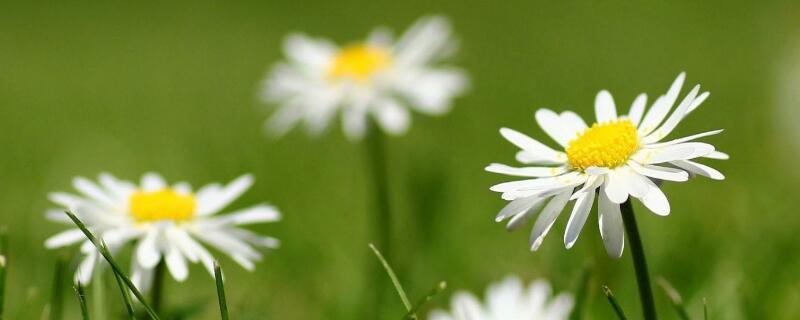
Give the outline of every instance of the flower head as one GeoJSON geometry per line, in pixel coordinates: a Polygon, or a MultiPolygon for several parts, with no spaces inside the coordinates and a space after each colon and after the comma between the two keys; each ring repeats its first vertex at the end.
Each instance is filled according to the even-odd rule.
{"type": "Polygon", "coordinates": [[[321,133],[337,115],[341,114],[344,132],[351,139],[361,138],[368,126],[368,117],[374,117],[380,128],[391,134],[403,134],[410,125],[409,107],[419,112],[434,115],[446,113],[450,109],[453,98],[463,93],[467,83],[467,77],[458,69],[439,66],[440,62],[456,50],[448,21],[442,17],[427,17],[421,19],[396,41],[386,28],[377,28],[365,40],[340,47],[326,40],[313,38],[300,34],[291,34],[285,41],[284,49],[288,60],[277,64],[270,73],[263,86],[262,97],[265,102],[278,104],[279,108],[267,123],[268,128],[273,134],[281,135],[299,123],[304,122],[311,134],[321,133]]]}
{"type": "MultiPolygon", "coordinates": [[[[108,174],[100,174],[99,184],[81,177],[75,178],[72,185],[81,193],[76,195],[58,192],[50,194],[51,201],[76,214],[88,228],[106,243],[112,252],[118,251],[127,243],[137,242],[132,260],[131,279],[139,289],[146,291],[150,284],[154,267],[163,259],[169,271],[176,280],[183,281],[188,277],[187,260],[194,263],[201,262],[213,276],[213,255],[200,243],[204,243],[225,253],[249,271],[254,269],[254,261],[261,260],[261,254],[254,247],[275,248],[279,243],[277,239],[262,236],[238,227],[242,225],[278,221],[281,213],[269,205],[261,204],[222,215],[216,215],[241,195],[254,183],[251,175],[244,175],[225,186],[218,184],[210,184],[194,192],[189,184],[181,182],[170,186],[159,174],[149,173],[143,176],[139,185],[118,179],[108,174]]],[[[58,234],[46,240],[45,247],[56,248],[82,242],[81,251],[85,256],[76,273],[76,279],[83,283],[90,282],[94,268],[102,257],[79,229],[73,228],[58,234]]],[[[73,224],[60,209],[53,209],[47,213],[51,220],[68,224],[73,224]]]]}
{"type": "Polygon", "coordinates": [[[567,319],[573,307],[574,303],[572,296],[567,293],[562,293],[555,297],[551,297],[552,293],[550,285],[545,280],[538,280],[532,283],[526,288],[521,280],[514,276],[510,276],[500,282],[493,284],[487,290],[487,301],[484,306],[474,295],[467,292],[458,292],[453,296],[450,311],[435,310],[430,315],[429,319],[434,320],[560,320],[567,319]]]}
{"type": "Polygon", "coordinates": [[[497,222],[510,218],[507,228],[513,230],[538,214],[530,239],[531,250],[537,250],[556,219],[569,201],[575,200],[564,237],[565,246],[570,249],[577,239],[598,194],[599,227],[606,249],[610,256],[618,257],[622,255],[624,243],[623,224],[619,206],[631,197],[638,199],[650,210],[659,215],[668,215],[670,211],[669,201],[659,187],[659,181],[687,182],[690,173],[720,180],[725,178],[719,171],[694,161],[699,158],[728,159],[727,155],[718,151],[710,144],[693,141],[699,138],[717,134],[723,130],[710,131],[668,141],[662,142],[677,126],[681,120],[694,110],[709,96],[708,92],[701,93],[698,84],[673,109],[686,76],[680,74],[665,95],[658,97],[646,113],[647,96],[643,93],[635,99],[627,115],[618,115],[612,95],[606,91],[599,92],[595,101],[596,121],[590,126],[578,115],[569,111],[559,113],[546,109],[537,110],[535,117],[540,127],[565,150],[557,151],[524,134],[505,127],[499,131],[509,141],[521,149],[515,157],[520,163],[533,166],[512,167],[501,164],[490,164],[487,171],[508,175],[533,178],[503,183],[493,186],[491,190],[502,193],[502,198],[511,202],[497,215],[497,222]]]}

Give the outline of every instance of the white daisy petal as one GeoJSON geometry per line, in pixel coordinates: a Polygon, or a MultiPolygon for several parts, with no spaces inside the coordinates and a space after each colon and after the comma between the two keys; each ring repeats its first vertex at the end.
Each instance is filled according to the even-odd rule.
{"type": "Polygon", "coordinates": [[[155,191],[163,189],[167,187],[165,180],[160,175],[156,173],[151,172],[144,175],[141,180],[141,186],[142,190],[147,191],[155,191]]]}
{"type": "Polygon", "coordinates": [[[574,138],[575,138],[575,133],[570,131],[567,126],[563,125],[560,116],[553,111],[548,109],[539,109],[535,115],[536,120],[539,125],[551,138],[562,146],[567,146],[568,142],[574,138]]]}
{"type": "Polygon", "coordinates": [[[491,187],[490,190],[498,192],[503,192],[517,190],[538,190],[554,188],[562,188],[571,185],[583,183],[586,179],[586,177],[577,172],[570,172],[559,176],[515,181],[498,184],[491,187]]]}
{"type": "Polygon", "coordinates": [[[158,264],[161,258],[161,253],[156,242],[160,232],[159,229],[152,229],[141,240],[136,248],[135,253],[140,265],[146,268],[153,268],[158,264]]]}
{"type": "Polygon", "coordinates": [[[180,282],[185,281],[188,277],[188,269],[185,258],[178,248],[173,244],[168,250],[165,259],[166,265],[171,274],[173,278],[180,282]]]}
{"type": "Polygon", "coordinates": [[[495,219],[496,223],[502,221],[509,217],[515,216],[523,213],[527,211],[536,204],[543,201],[544,199],[540,197],[536,196],[529,196],[531,197],[520,198],[509,202],[498,214],[495,219]]]}
{"type": "Polygon", "coordinates": [[[221,226],[228,225],[242,225],[278,221],[281,217],[280,212],[275,208],[266,204],[263,204],[240,210],[227,214],[218,216],[212,220],[214,224],[221,226]]]}
{"type": "Polygon", "coordinates": [[[532,177],[547,177],[556,176],[565,173],[568,169],[565,167],[529,167],[517,168],[501,164],[493,163],[486,167],[485,170],[490,172],[515,176],[532,177]]]}
{"type": "Polygon", "coordinates": [[[648,135],[644,137],[643,142],[647,144],[658,142],[672,132],[673,130],[686,115],[689,107],[699,92],[700,86],[696,85],[678,106],[675,110],[660,127],[648,135]]]}
{"type": "Polygon", "coordinates": [[[82,193],[91,199],[99,202],[105,205],[113,206],[114,200],[107,194],[99,186],[87,179],[82,177],[76,177],[73,181],[73,186],[82,193]]]}
{"type": "Polygon", "coordinates": [[[644,113],[644,110],[646,106],[647,100],[647,95],[643,93],[637,96],[635,100],[634,100],[628,113],[628,117],[635,126],[638,126],[644,113]]]}
{"type": "Polygon", "coordinates": [[[541,210],[544,205],[547,198],[539,197],[534,197],[539,200],[535,202],[530,206],[523,211],[513,216],[507,223],[506,228],[509,231],[513,231],[517,229],[521,226],[525,224],[534,216],[541,210]]]}
{"type": "Polygon", "coordinates": [[[573,112],[569,111],[565,111],[560,114],[561,121],[564,125],[568,126],[571,132],[571,135],[576,136],[588,128],[588,127],[584,120],[577,114],[573,112]]]}
{"type": "Polygon", "coordinates": [[[597,122],[601,123],[613,121],[617,119],[617,113],[615,104],[612,96],[607,90],[601,90],[597,95],[595,101],[595,111],[597,122]]]}
{"type": "Polygon", "coordinates": [[[717,170],[708,166],[695,162],[687,160],[678,160],[670,162],[673,164],[683,169],[695,174],[703,176],[716,180],[724,180],[725,176],[717,170]]]}
{"type": "Polygon", "coordinates": [[[695,140],[699,138],[719,134],[724,130],[720,129],[718,130],[714,130],[692,135],[685,137],[665,142],[650,144],[645,145],[646,148],[658,148],[690,141],[695,140]]]}
{"type": "Polygon", "coordinates": [[[648,148],[642,149],[632,156],[632,159],[642,164],[655,164],[679,160],[693,159],[707,155],[714,151],[714,146],[705,143],[695,142],[688,142],[686,143],[681,143],[659,148],[648,148]]]}
{"type": "Polygon", "coordinates": [[[645,206],[654,213],[658,215],[665,216],[670,213],[670,205],[666,197],[657,185],[648,179],[647,182],[649,189],[647,194],[643,197],[639,199],[645,206]]]}
{"type": "Polygon", "coordinates": [[[252,175],[247,174],[241,176],[233,181],[229,184],[212,195],[201,197],[198,192],[197,207],[197,215],[204,216],[210,215],[216,213],[228,205],[244,193],[248,189],[253,185],[254,179],[252,175]]]}
{"type": "Polygon", "coordinates": [[[646,114],[643,121],[639,124],[639,131],[642,136],[646,135],[655,130],[667,115],[672,106],[675,102],[685,79],[685,73],[681,73],[672,84],[666,95],[658,98],[655,102],[650,110],[646,114]]]}
{"type": "Polygon", "coordinates": [[[394,99],[382,99],[376,103],[376,118],[383,129],[388,133],[398,135],[406,132],[410,123],[410,115],[407,109],[402,106],[394,99]]]}
{"type": "Polygon", "coordinates": [[[705,92],[701,94],[692,102],[686,113],[688,114],[695,110],[701,104],[710,96],[710,92],[705,92]]]}
{"type": "Polygon", "coordinates": [[[718,151],[714,151],[702,157],[713,159],[722,160],[727,160],[730,158],[728,154],[718,151]]]}
{"type": "Polygon", "coordinates": [[[688,173],[682,170],[673,168],[654,165],[640,165],[634,162],[630,162],[627,164],[637,172],[645,176],[661,180],[674,181],[679,182],[683,182],[688,180],[688,173]]]}
{"type": "Polygon", "coordinates": [[[57,234],[49,238],[45,242],[45,247],[49,249],[57,248],[67,246],[87,239],[84,234],[80,229],[71,229],[57,234]]]}
{"type": "Polygon", "coordinates": [[[603,191],[607,194],[609,200],[616,204],[620,204],[624,202],[628,199],[628,193],[626,189],[627,187],[626,183],[628,183],[626,176],[621,170],[613,170],[606,175],[603,191]]]}
{"type": "Polygon", "coordinates": [[[574,193],[570,200],[574,200],[581,196],[587,192],[595,192],[596,189],[602,185],[605,180],[605,176],[601,175],[594,176],[590,176],[584,184],[581,189],[580,189],[574,193]]]}
{"type": "Polygon", "coordinates": [[[78,283],[85,284],[90,283],[93,277],[93,273],[98,263],[98,259],[99,255],[96,250],[94,250],[86,254],[85,258],[80,263],[76,271],[75,278],[75,282],[80,282],[78,283]]]}
{"type": "Polygon", "coordinates": [[[579,197],[574,206],[572,212],[568,221],[564,238],[564,242],[567,249],[571,249],[577,240],[591,210],[595,196],[595,191],[585,193],[579,197]]]}
{"type": "Polygon", "coordinates": [[[600,191],[600,195],[598,205],[600,232],[607,252],[611,257],[620,258],[622,255],[624,247],[624,228],[619,205],[610,200],[604,189],[600,191]]]}
{"type": "Polygon", "coordinates": [[[534,225],[530,238],[531,251],[536,251],[551,228],[555,220],[564,208],[571,195],[571,191],[564,192],[553,197],[550,201],[542,210],[534,225]]]}
{"type": "Polygon", "coordinates": [[[526,154],[531,158],[529,162],[521,160],[519,154],[517,159],[524,163],[540,162],[534,160],[539,160],[548,163],[563,163],[566,157],[563,153],[558,152],[528,136],[512,129],[506,128],[500,128],[500,134],[510,142],[526,152],[526,154]]]}

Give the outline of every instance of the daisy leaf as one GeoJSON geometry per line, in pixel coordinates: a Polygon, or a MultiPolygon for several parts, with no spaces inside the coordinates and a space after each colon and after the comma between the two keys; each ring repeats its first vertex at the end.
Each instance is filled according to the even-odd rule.
{"type": "Polygon", "coordinates": [[[218,298],[219,305],[221,316],[221,320],[227,320],[229,319],[223,281],[222,272],[221,268],[217,261],[214,261],[214,270],[215,280],[218,298]]]}

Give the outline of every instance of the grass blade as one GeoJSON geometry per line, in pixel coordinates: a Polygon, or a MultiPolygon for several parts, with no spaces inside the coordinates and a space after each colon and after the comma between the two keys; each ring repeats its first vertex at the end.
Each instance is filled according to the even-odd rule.
{"type": "Polygon", "coordinates": [[[689,320],[690,318],[687,311],[684,306],[682,298],[677,290],[665,279],[661,277],[657,279],[657,282],[664,291],[669,298],[680,319],[685,320],[689,320]]]}
{"type": "MultiPolygon", "coordinates": [[[[370,243],[369,246],[375,254],[383,266],[385,270],[390,278],[407,311],[411,312],[412,306],[409,300],[396,275],[391,267],[380,252],[374,245],[370,243]]],[[[412,319],[417,319],[416,315],[412,313],[412,319]]]]}
{"type": "Polygon", "coordinates": [[[626,320],[627,319],[621,307],[617,302],[613,294],[613,293],[608,286],[604,285],[603,284],[602,288],[618,319],[622,320],[626,320]]]}
{"type": "Polygon", "coordinates": [[[78,297],[82,314],[82,319],[85,320],[89,320],[90,318],[87,304],[86,299],[85,291],[83,285],[79,282],[75,285],[74,289],[78,297]]]}
{"type": "Polygon", "coordinates": [[[444,291],[447,287],[446,282],[442,281],[437,284],[430,292],[421,299],[404,315],[402,319],[415,319],[412,317],[415,317],[420,308],[428,302],[433,299],[433,297],[444,291]]]}
{"type": "Polygon", "coordinates": [[[223,281],[222,272],[220,265],[215,261],[214,264],[214,269],[216,286],[221,317],[221,320],[227,320],[229,319],[223,281]]]}
{"type": "MultiPolygon", "coordinates": [[[[135,319],[135,314],[133,305],[130,296],[128,288],[125,285],[119,274],[112,272],[116,281],[117,285],[120,289],[124,304],[126,308],[126,311],[130,319],[135,319]]],[[[102,247],[107,248],[105,242],[102,242],[102,247]]]]}
{"type": "Polygon", "coordinates": [[[93,233],[72,213],[68,211],[64,211],[68,216],[95,246],[111,267],[112,271],[116,273],[123,282],[140,302],[150,317],[154,320],[158,320],[160,319],[153,309],[147,302],[142,293],[135,287],[130,278],[126,276],[122,270],[113,258],[107,247],[103,245],[93,233]]]}
{"type": "Polygon", "coordinates": [[[570,315],[570,320],[578,320],[582,319],[583,311],[583,307],[585,303],[592,269],[592,264],[587,262],[580,277],[578,282],[578,286],[575,292],[575,305],[571,314],[570,315]]]}
{"type": "Polygon", "coordinates": [[[708,320],[708,314],[707,301],[705,297],[703,299],[703,306],[704,316],[704,320],[708,320]]]}
{"type": "Polygon", "coordinates": [[[48,310],[48,320],[61,320],[63,317],[62,311],[64,290],[64,284],[66,277],[67,271],[68,257],[62,253],[57,258],[54,272],[53,285],[51,295],[51,299],[48,310]]]}

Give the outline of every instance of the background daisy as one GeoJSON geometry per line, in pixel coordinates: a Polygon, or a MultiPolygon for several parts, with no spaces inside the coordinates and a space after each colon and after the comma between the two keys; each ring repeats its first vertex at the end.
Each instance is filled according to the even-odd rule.
{"type": "Polygon", "coordinates": [[[471,293],[463,291],[456,292],[452,299],[449,311],[435,310],[431,312],[428,319],[433,320],[557,320],[567,319],[574,305],[573,295],[564,292],[554,296],[549,282],[542,280],[536,280],[526,287],[522,281],[516,276],[509,276],[500,282],[490,285],[486,293],[486,302],[483,303],[471,293]]]}
{"type": "MultiPolygon", "coordinates": [[[[73,185],[80,193],[76,195],[58,192],[50,194],[50,199],[65,209],[53,209],[47,215],[51,220],[72,225],[63,210],[72,210],[94,234],[106,242],[112,252],[117,251],[129,243],[136,243],[132,259],[131,279],[141,291],[147,291],[151,284],[154,270],[162,259],[174,280],[183,281],[188,278],[187,262],[201,262],[213,276],[213,256],[202,244],[208,245],[226,254],[247,270],[253,270],[262,256],[255,248],[276,248],[279,243],[277,239],[259,235],[238,226],[251,224],[278,221],[281,215],[274,207],[262,204],[220,215],[217,214],[244,193],[253,183],[253,176],[243,175],[227,185],[210,184],[194,192],[188,183],[180,182],[169,186],[159,174],[149,173],[143,176],[139,185],[118,179],[109,174],[101,174],[97,183],[81,177],[74,178],[73,185]]],[[[49,248],[57,248],[81,242],[81,251],[85,256],[76,273],[76,281],[88,283],[96,266],[102,258],[92,244],[79,229],[73,228],[50,237],[44,244],[49,248]]]]}
{"type": "Polygon", "coordinates": [[[310,133],[317,134],[323,131],[336,117],[341,116],[344,133],[351,139],[360,139],[367,129],[369,117],[373,117],[381,129],[390,134],[402,134],[408,129],[411,120],[409,109],[431,115],[445,114],[452,106],[452,100],[464,92],[468,80],[460,69],[439,65],[455,51],[456,47],[449,22],[442,16],[423,17],[396,40],[385,27],[377,28],[364,40],[340,47],[327,40],[294,33],[286,38],[284,46],[287,61],[279,63],[271,71],[262,88],[261,97],[266,102],[280,105],[267,124],[271,132],[280,136],[300,122],[304,122],[310,133]]]}

